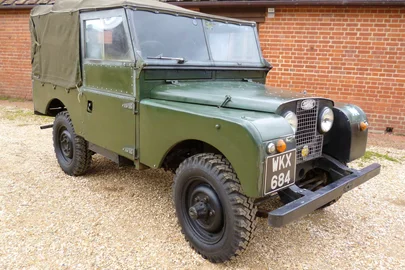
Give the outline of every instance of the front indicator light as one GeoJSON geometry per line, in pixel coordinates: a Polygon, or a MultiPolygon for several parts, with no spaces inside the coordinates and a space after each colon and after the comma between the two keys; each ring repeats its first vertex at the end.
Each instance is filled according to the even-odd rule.
{"type": "Polygon", "coordinates": [[[363,131],[367,130],[368,128],[368,123],[364,121],[362,122],[360,122],[359,127],[360,130],[363,131]]]}
{"type": "Polygon", "coordinates": [[[277,141],[276,147],[278,152],[280,153],[285,151],[287,147],[285,141],[281,139],[277,141]]]}

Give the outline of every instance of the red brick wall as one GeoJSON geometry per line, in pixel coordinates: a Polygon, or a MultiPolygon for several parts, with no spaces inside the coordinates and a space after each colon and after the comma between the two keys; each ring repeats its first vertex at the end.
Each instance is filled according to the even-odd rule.
{"type": "Polygon", "coordinates": [[[259,26],[260,38],[264,57],[270,61],[274,67],[268,76],[267,83],[274,86],[301,91],[305,89],[308,93],[333,98],[334,100],[353,103],[362,107],[368,115],[373,131],[383,131],[388,127],[394,127],[394,132],[405,134],[405,8],[391,7],[280,7],[276,9],[274,18],[266,18],[266,22],[259,26]]]}
{"type": "Polygon", "coordinates": [[[8,96],[28,99],[32,99],[30,52],[29,12],[28,10],[0,10],[0,96],[8,96]]]}
{"type": "MultiPolygon", "coordinates": [[[[373,131],[384,131],[386,127],[394,127],[394,132],[405,134],[405,8],[372,7],[277,7],[274,18],[266,18],[266,22],[259,25],[260,38],[264,55],[274,66],[268,77],[267,83],[278,87],[301,91],[305,89],[308,93],[332,98],[337,101],[350,102],[360,106],[367,112],[373,131]]],[[[30,58],[30,40],[28,23],[29,11],[2,10],[0,14],[0,96],[10,96],[31,99],[30,58]]]]}

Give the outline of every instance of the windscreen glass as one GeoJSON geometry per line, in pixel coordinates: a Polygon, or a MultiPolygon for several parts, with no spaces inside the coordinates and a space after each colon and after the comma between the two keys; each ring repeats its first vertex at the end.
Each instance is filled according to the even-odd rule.
{"type": "Polygon", "coordinates": [[[204,25],[207,35],[210,48],[212,55],[213,61],[218,62],[255,63],[260,63],[260,57],[255,35],[255,28],[251,26],[245,26],[212,21],[204,21],[204,25]]]}
{"type": "Polygon", "coordinates": [[[145,61],[160,64],[163,60],[181,64],[237,65],[262,65],[261,59],[254,26],[219,22],[215,21],[169,14],[140,10],[132,10],[130,14],[131,29],[137,54],[141,56],[145,61]]]}
{"type": "Polygon", "coordinates": [[[133,11],[133,19],[137,40],[136,39],[137,46],[140,51],[138,53],[145,59],[151,59],[161,57],[183,58],[189,61],[209,61],[209,56],[203,30],[202,20],[166,14],[157,13],[146,11],[133,11]]]}

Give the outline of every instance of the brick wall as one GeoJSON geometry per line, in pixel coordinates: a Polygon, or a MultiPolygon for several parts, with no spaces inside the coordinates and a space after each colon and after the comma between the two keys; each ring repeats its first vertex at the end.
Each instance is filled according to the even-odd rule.
{"type": "Polygon", "coordinates": [[[0,96],[8,96],[28,99],[32,99],[31,80],[30,47],[29,18],[29,10],[0,10],[0,96]]]}
{"type": "Polygon", "coordinates": [[[373,131],[383,131],[388,127],[394,127],[394,132],[405,134],[405,8],[375,7],[276,7],[275,18],[266,18],[266,22],[259,26],[260,38],[264,57],[270,61],[274,67],[268,76],[267,83],[279,87],[301,91],[305,89],[308,93],[333,98],[334,100],[353,103],[362,107],[368,115],[373,131]]]}
{"type": "MultiPolygon", "coordinates": [[[[373,131],[383,131],[388,127],[394,127],[394,132],[405,134],[405,8],[372,7],[281,7],[276,9],[275,18],[266,18],[266,22],[259,25],[261,44],[264,55],[274,66],[268,77],[267,83],[274,86],[300,91],[305,89],[308,93],[332,98],[338,101],[349,102],[360,105],[368,114],[373,131]]],[[[30,11],[4,10],[0,12],[0,96],[10,96],[31,99],[30,60],[30,49],[28,20],[30,11]]]]}

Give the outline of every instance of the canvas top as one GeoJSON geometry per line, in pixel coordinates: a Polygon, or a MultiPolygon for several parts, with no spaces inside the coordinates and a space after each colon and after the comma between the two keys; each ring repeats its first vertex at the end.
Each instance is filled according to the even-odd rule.
{"type": "Polygon", "coordinates": [[[31,14],[32,17],[49,14],[50,13],[68,13],[85,10],[97,10],[129,6],[130,7],[137,7],[147,9],[151,9],[169,12],[170,13],[176,13],[188,16],[196,16],[200,18],[210,18],[222,21],[227,21],[239,23],[255,23],[236,19],[205,14],[162,2],[158,0],[78,0],[57,0],[54,5],[40,5],[32,9],[31,14]]]}
{"type": "Polygon", "coordinates": [[[256,23],[209,15],[182,8],[155,0],[57,0],[54,5],[36,6],[31,12],[30,22],[31,36],[31,51],[32,75],[33,79],[41,81],[43,83],[49,83],[63,87],[67,89],[76,88],[82,84],[82,77],[80,65],[80,12],[85,11],[92,11],[126,7],[142,9],[199,18],[242,24],[254,24],[256,23]]]}

